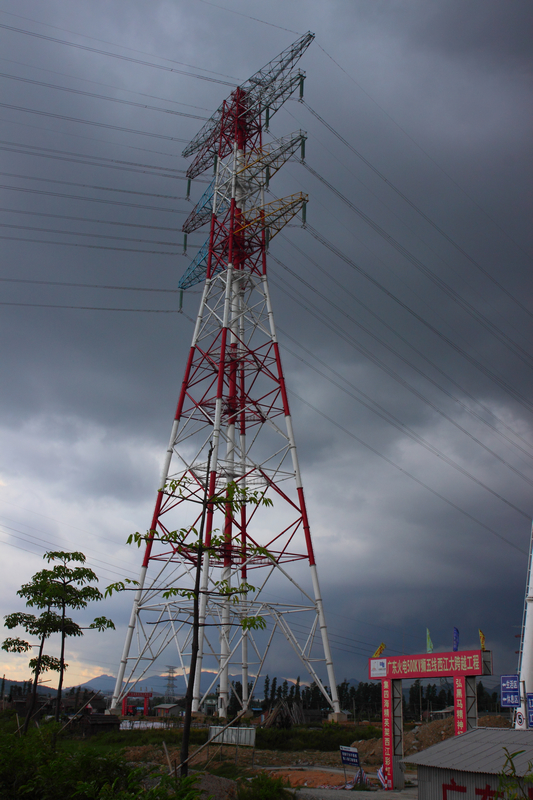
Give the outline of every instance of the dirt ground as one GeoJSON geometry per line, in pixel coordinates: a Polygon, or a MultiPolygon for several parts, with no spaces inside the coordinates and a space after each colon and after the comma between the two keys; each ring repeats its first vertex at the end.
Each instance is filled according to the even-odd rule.
{"type": "MultiPolygon", "coordinates": [[[[285,769],[276,769],[274,774],[285,777],[292,787],[316,787],[326,785],[337,786],[345,783],[339,751],[327,752],[308,750],[296,752],[257,750],[253,753],[249,748],[239,748],[237,752],[234,746],[206,748],[192,757],[190,764],[192,769],[207,770],[216,768],[222,761],[235,761],[240,770],[252,770],[252,760],[254,771],[276,767],[285,767],[285,769]],[[328,772],[328,766],[340,771],[328,772]],[[315,770],[308,768],[317,766],[315,770]]],[[[421,751],[454,735],[454,718],[448,718],[418,725],[404,736],[404,754],[408,756],[421,751]]],[[[346,726],[346,743],[358,748],[361,764],[373,784],[377,785],[376,771],[382,764],[382,738],[350,741],[351,728],[346,726]]],[[[126,760],[131,762],[169,765],[163,749],[153,746],[129,747],[125,753],[126,760]]],[[[226,800],[234,796],[235,783],[226,779],[207,775],[202,778],[202,788],[213,795],[216,800],[226,800]]],[[[511,727],[510,721],[500,716],[481,717],[478,723],[479,727],[511,727]]],[[[168,757],[171,764],[179,764],[179,748],[168,746],[168,757]]],[[[353,776],[348,772],[348,778],[353,776]]]]}
{"type": "Polygon", "coordinates": [[[281,777],[286,781],[294,788],[302,786],[315,787],[326,785],[338,786],[345,784],[344,775],[334,772],[329,772],[321,770],[305,770],[276,770],[273,774],[277,777],[281,777]]]}

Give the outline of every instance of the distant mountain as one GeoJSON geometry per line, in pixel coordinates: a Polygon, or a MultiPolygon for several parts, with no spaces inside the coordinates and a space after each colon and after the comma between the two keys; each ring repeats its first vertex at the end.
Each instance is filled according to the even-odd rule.
{"type": "MultiPolygon", "coordinates": [[[[168,679],[168,675],[153,675],[145,677],[136,687],[139,691],[152,691],[155,695],[162,696],[166,695],[168,679]]],[[[104,674],[91,679],[80,685],[82,689],[86,688],[95,691],[100,691],[105,694],[112,694],[116,680],[114,676],[104,674]]],[[[186,685],[182,675],[176,674],[175,679],[176,695],[185,695],[186,685]]],[[[203,673],[201,689],[206,692],[214,676],[209,673],[203,673]]],[[[261,675],[259,679],[255,695],[260,698],[263,692],[265,676],[261,675]]],[[[241,679],[240,673],[231,674],[229,679],[237,681],[241,679]]],[[[355,679],[348,679],[349,685],[357,687],[359,681],[355,679]]],[[[277,676],[277,686],[281,685],[286,678],[277,676]]],[[[289,686],[296,683],[296,679],[287,679],[289,686]]],[[[309,681],[304,679],[301,683],[302,686],[308,685],[309,681]]],[[[276,676],[269,676],[271,681],[276,676]]]]}
{"type": "MultiPolygon", "coordinates": [[[[136,689],[140,691],[151,691],[157,696],[163,696],[167,693],[168,675],[152,675],[146,677],[136,685],[136,689]]],[[[80,685],[82,689],[87,688],[96,691],[100,691],[105,694],[112,694],[115,686],[116,677],[104,674],[91,679],[80,685]]],[[[178,695],[185,695],[186,687],[185,681],[182,675],[176,674],[174,683],[175,687],[175,693],[178,695]]],[[[201,688],[203,691],[207,690],[212,680],[208,673],[204,673],[202,677],[201,688]]],[[[230,676],[230,680],[240,680],[240,674],[230,676]]]]}

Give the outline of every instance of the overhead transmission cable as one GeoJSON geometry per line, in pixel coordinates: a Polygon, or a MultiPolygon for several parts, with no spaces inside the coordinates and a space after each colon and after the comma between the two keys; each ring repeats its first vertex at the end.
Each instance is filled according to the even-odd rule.
{"type": "Polygon", "coordinates": [[[159,251],[134,248],[128,248],[109,246],[98,245],[50,240],[0,235],[0,239],[5,240],[16,241],[26,243],[35,243],[59,246],[67,246],[72,247],[105,250],[119,252],[127,252],[143,254],[160,255],[171,256],[182,255],[182,252],[159,251]]]}
{"type": "Polygon", "coordinates": [[[117,286],[113,285],[89,284],[71,282],[44,280],[25,279],[15,278],[9,278],[1,277],[0,281],[3,282],[29,284],[59,286],[82,288],[92,288],[110,290],[130,291],[151,292],[175,294],[179,294],[181,290],[177,289],[168,289],[145,287],[117,286]]]}
{"type": "MultiPolygon", "coordinates": [[[[324,372],[296,353],[285,345],[285,349],[294,357],[363,406],[447,464],[523,516],[527,519],[531,519],[531,514],[520,508],[490,487],[436,447],[365,393],[291,336],[277,326],[278,330],[312,357],[350,388],[346,388],[342,383],[327,376],[324,372]]],[[[533,486],[533,481],[489,449],[490,453],[526,482],[533,486]]],[[[480,444],[472,435],[463,429],[464,432],[480,444]]]]}
{"type": "MultiPolygon", "coordinates": [[[[500,316],[513,328],[520,334],[519,330],[513,322],[505,318],[498,309],[494,305],[481,295],[478,287],[473,285],[465,276],[456,269],[438,252],[400,215],[389,206],[373,189],[351,170],[345,162],[337,156],[338,154],[329,149],[321,140],[315,137],[326,151],[350,174],[395,218],[437,258],[467,284],[470,290],[474,292],[482,302],[489,306],[495,314],[500,316]]],[[[288,112],[291,117],[300,124],[300,120],[292,114],[288,112]]],[[[366,243],[362,243],[365,248],[370,249],[366,243]]],[[[344,228],[347,225],[342,223],[344,228]]],[[[352,230],[352,235],[355,235],[352,230]]]]}
{"type": "MultiPolygon", "coordinates": [[[[7,147],[5,142],[0,145],[0,150],[19,153],[26,155],[41,157],[99,167],[103,167],[123,171],[151,175],[180,180],[187,180],[184,170],[177,170],[173,168],[139,164],[96,156],[72,153],[64,151],[27,145],[22,145],[7,147]],[[47,152],[32,152],[28,149],[20,148],[31,148],[45,151],[47,152]]],[[[196,180],[200,183],[208,183],[208,180],[196,180]]],[[[7,144],[15,145],[15,143],[8,142],[7,144]]]]}
{"type": "MultiPolygon", "coordinates": [[[[43,217],[50,218],[102,224],[151,230],[166,231],[176,233],[176,227],[162,226],[123,222],[114,220],[101,220],[92,218],[50,213],[8,208],[0,208],[0,212],[43,217]]],[[[189,243],[189,247],[195,247],[196,245],[189,243]]]]}
{"type": "Polygon", "coordinates": [[[121,193],[132,194],[142,196],[173,200],[181,200],[186,201],[188,197],[180,196],[175,196],[131,190],[109,187],[98,185],[87,184],[62,180],[17,174],[6,172],[0,172],[0,175],[27,180],[42,182],[46,182],[69,186],[74,186],[82,188],[86,188],[121,193]]]}
{"type": "Polygon", "coordinates": [[[400,254],[472,317],[476,321],[519,358],[528,367],[533,368],[533,356],[506,334],[486,316],[465,299],[454,289],[430,269],[398,241],[387,232],[308,164],[303,161],[303,166],[352,210],[400,254]]]}
{"type": "Polygon", "coordinates": [[[188,67],[192,69],[196,69],[216,75],[222,74],[222,76],[238,82],[238,79],[220,72],[211,70],[198,65],[192,65],[166,57],[144,51],[114,42],[104,40],[82,33],[61,28],[50,24],[41,20],[37,20],[2,10],[0,13],[6,14],[12,16],[41,25],[45,27],[51,28],[87,39],[110,45],[141,54],[159,58],[161,60],[177,64],[188,67]]]}
{"type": "MultiPolygon", "coordinates": [[[[7,525],[0,519],[0,531],[4,532],[8,532],[8,535],[13,536],[13,534],[21,534],[13,537],[19,540],[33,546],[45,549],[46,545],[56,548],[61,545],[57,542],[51,541],[19,529],[7,525]]],[[[89,556],[90,561],[103,565],[99,567],[99,571],[106,571],[112,574],[124,576],[124,571],[128,572],[132,575],[137,574],[130,570],[125,570],[121,572],[113,569],[109,566],[109,562],[102,561],[93,556],[89,556]]]]}
{"type": "MultiPolygon", "coordinates": [[[[487,420],[464,403],[456,396],[402,355],[394,348],[361,323],[357,319],[327,297],[308,281],[303,278],[270,253],[269,258],[280,266],[300,283],[304,285],[323,300],[333,307],[336,313],[340,314],[362,330],[395,356],[454,401],[465,411],[487,426],[495,433],[531,459],[533,455],[516,442],[504,434],[487,420]]],[[[442,370],[438,366],[364,303],[351,291],[310,257],[306,259],[314,265],[355,302],[400,339],[433,368],[454,385],[464,394],[469,397],[503,426],[521,440],[524,444],[528,444],[523,437],[511,428],[492,411],[442,370]]],[[[318,313],[325,316],[324,311],[306,300],[315,310],[314,316],[318,313]]],[[[292,290],[304,298],[296,289],[292,290]]]]}
{"type": "Polygon", "coordinates": [[[17,33],[64,45],[88,52],[91,52],[142,66],[146,66],[168,72],[174,73],[201,80],[235,88],[236,83],[226,81],[216,78],[189,72],[179,69],[122,55],[57,38],[0,23],[0,28],[6,30],[17,33]]]}
{"type": "Polygon", "coordinates": [[[101,122],[97,122],[54,113],[6,103],[0,103],[0,107],[18,111],[62,120],[76,123],[105,128],[133,134],[151,137],[164,140],[182,143],[188,143],[188,140],[177,137],[167,136],[167,135],[133,129],[101,122]]]}
{"type": "Polygon", "coordinates": [[[18,302],[12,302],[0,301],[0,306],[29,307],[77,310],[100,311],[120,312],[143,313],[176,314],[181,314],[180,309],[157,309],[104,307],[84,306],[53,304],[18,302]]]}
{"type": "MultiPolygon", "coordinates": [[[[401,385],[430,407],[447,421],[481,447],[489,454],[520,477],[526,482],[533,485],[533,481],[481,441],[442,410],[434,403],[413,387],[395,371],[390,368],[369,350],[358,343],[350,336],[341,331],[339,327],[323,319],[317,314],[312,312],[306,305],[307,300],[303,302],[293,295],[292,291],[288,291],[287,296],[310,313],[323,324],[360,352],[401,385]]],[[[380,412],[385,413],[395,421],[390,424],[397,423],[409,430],[404,424],[385,409],[342,376],[338,375],[333,368],[323,364],[349,385],[353,389],[378,408],[380,412]]],[[[289,334],[285,334],[305,351],[321,363],[319,357],[311,353],[301,344],[292,338],[289,334]]],[[[412,432],[414,436],[421,438],[416,432],[412,432]]],[[[295,356],[301,360],[304,360],[299,356],[295,356]]]]}
{"type": "Polygon", "coordinates": [[[208,117],[193,114],[176,110],[167,109],[163,108],[98,94],[89,92],[79,89],[57,85],[0,72],[0,78],[9,79],[56,90],[77,94],[97,99],[104,100],[148,110],[156,111],[168,114],[199,120],[206,121],[208,117]]]}
{"type": "Polygon", "coordinates": [[[402,133],[424,154],[451,183],[481,211],[484,216],[488,219],[519,249],[530,259],[532,254],[526,252],[494,218],[456,181],[451,176],[393,117],[380,105],[371,94],[367,91],[317,42],[319,48],[346,76],[350,78],[353,82],[402,133]]]}
{"type": "Polygon", "coordinates": [[[88,232],[51,229],[38,227],[4,223],[0,223],[0,228],[7,228],[21,230],[25,230],[55,234],[59,234],[73,236],[80,236],[103,239],[109,239],[127,242],[139,243],[156,245],[173,246],[179,247],[181,242],[172,242],[125,237],[108,234],[99,234],[88,232]]]}
{"type": "Polygon", "coordinates": [[[447,336],[432,325],[384,286],[321,234],[307,222],[306,228],[313,237],[344,262],[362,275],[388,297],[403,308],[426,327],[478,369],[512,396],[529,411],[533,411],[533,404],[522,394],[512,387],[509,383],[485,366],[447,336]]]}
{"type": "Polygon", "coordinates": [[[527,551],[518,546],[498,532],[478,519],[433,488],[396,463],[352,432],[319,409],[307,400],[303,398],[292,390],[287,391],[309,408],[332,424],[344,433],[372,452],[391,466],[413,480],[422,487],[451,507],[458,511],[466,517],[521,553],[527,555],[527,551]]]}
{"type": "Polygon", "coordinates": [[[367,159],[330,124],[323,118],[308,104],[303,100],[299,102],[312,114],[340,141],[350,150],[393,191],[417,213],[477,269],[494,285],[532,318],[533,312],[528,308],[496,279],[443,229],[436,223],[417,205],[408,197],[367,159]]]}
{"type": "MultiPolygon", "coordinates": [[[[95,85],[113,89],[123,92],[166,102],[208,112],[211,113],[211,109],[190,104],[168,98],[165,98],[146,93],[92,80],[88,78],[60,72],[39,67],[40,72],[46,72],[52,74],[95,85]]],[[[0,61],[4,61],[8,63],[26,67],[36,70],[36,66],[26,63],[0,57],[0,61]]]]}
{"type": "MultiPolygon", "coordinates": [[[[176,159],[182,157],[180,153],[170,153],[162,151],[154,150],[150,148],[108,140],[104,140],[97,138],[77,133],[73,133],[64,129],[60,130],[12,119],[0,118],[0,122],[11,125],[15,125],[26,128],[31,128],[47,134],[52,134],[55,136],[67,136],[71,138],[81,139],[122,149],[131,149],[147,153],[154,154],[176,159]]],[[[28,148],[33,146],[22,144],[18,142],[18,146],[28,148]]],[[[100,158],[97,156],[89,156],[92,158],[100,158]]]]}
{"type": "Polygon", "coordinates": [[[29,188],[4,185],[0,185],[0,189],[50,196],[62,198],[116,205],[133,208],[156,211],[165,211],[163,212],[182,214],[187,213],[187,209],[179,209],[160,207],[149,206],[140,204],[128,203],[129,202],[107,199],[86,197],[29,188]]]}
{"type": "MultiPolygon", "coordinates": [[[[479,300],[490,308],[495,314],[499,316],[520,335],[521,331],[517,327],[514,322],[506,318],[494,304],[486,299],[481,293],[478,285],[474,285],[464,274],[464,270],[460,272],[431,245],[399,214],[390,207],[373,189],[351,170],[345,162],[339,158],[338,153],[333,152],[322,142],[318,139],[323,148],[346,170],[394,217],[417,239],[422,243],[424,247],[462,280],[465,282],[470,291],[476,294],[479,300]]],[[[363,246],[369,249],[367,244],[363,242],[363,246]]],[[[290,114],[292,118],[298,121],[294,115],[290,114]]]]}

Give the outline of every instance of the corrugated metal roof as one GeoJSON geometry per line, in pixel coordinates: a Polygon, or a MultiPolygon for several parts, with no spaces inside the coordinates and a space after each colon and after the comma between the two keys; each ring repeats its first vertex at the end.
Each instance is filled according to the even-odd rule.
{"type": "Polygon", "coordinates": [[[494,728],[478,728],[439,743],[422,752],[403,758],[406,763],[480,773],[497,774],[501,772],[504,765],[506,756],[504,748],[513,753],[525,751],[515,757],[514,762],[518,775],[523,776],[528,770],[528,762],[533,761],[533,729],[525,730],[494,728]]]}

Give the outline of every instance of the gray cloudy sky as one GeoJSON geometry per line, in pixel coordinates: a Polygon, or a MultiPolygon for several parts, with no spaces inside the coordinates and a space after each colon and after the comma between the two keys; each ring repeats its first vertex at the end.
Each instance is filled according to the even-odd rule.
{"type": "MultiPolygon", "coordinates": [[[[158,477],[199,300],[197,292],[185,295],[185,315],[43,307],[30,304],[177,311],[177,294],[56,285],[63,284],[174,290],[190,259],[182,255],[180,228],[189,210],[182,176],[161,169],[186,170],[181,151],[203,122],[215,110],[231,88],[215,81],[243,81],[308,29],[318,35],[300,63],[306,73],[305,102],[349,143],[348,147],[304,105],[289,100],[271,124],[276,137],[300,128],[308,131],[307,164],[291,163],[271,183],[277,195],[309,192],[308,230],[291,227],[271,245],[272,290],[333,650],[337,677],[366,679],[366,659],[382,640],[390,653],[423,651],[428,626],[436,649],[450,649],[453,625],[461,630],[461,647],[476,647],[478,626],[485,632],[499,674],[515,667],[533,505],[531,201],[531,4],[526,0],[330,0],[326,2],[133,0],[5,0],[0,16],[2,44],[0,126],[2,252],[0,321],[2,342],[0,541],[3,553],[2,613],[21,607],[14,592],[40,565],[47,548],[83,549],[103,584],[137,571],[139,554],[125,547],[126,536],[149,525],[158,477]],[[343,255],[317,241],[314,229],[343,255]],[[158,68],[93,50],[164,66],[158,68]],[[392,247],[375,226],[399,243],[392,247]]],[[[118,634],[91,634],[71,648],[69,684],[117,669],[130,599],[120,597],[102,610],[118,622],[118,634]]],[[[8,677],[28,678],[25,658],[5,657],[0,665],[8,677]]],[[[295,675],[300,669],[280,657],[269,671],[295,675]]],[[[190,256],[203,240],[201,232],[190,236],[190,256]]],[[[200,181],[193,184],[193,200],[204,189],[200,181]]]]}

